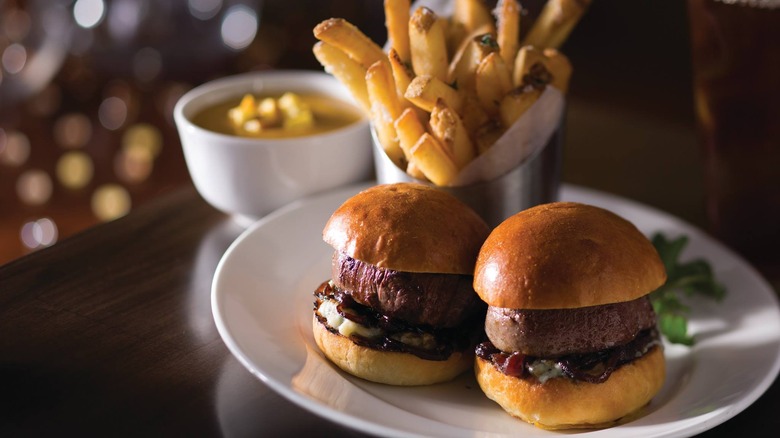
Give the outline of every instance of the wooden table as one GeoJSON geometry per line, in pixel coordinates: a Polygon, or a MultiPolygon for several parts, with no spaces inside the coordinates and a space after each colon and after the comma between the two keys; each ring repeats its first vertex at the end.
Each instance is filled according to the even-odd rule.
{"type": "MultiPolygon", "coordinates": [[[[210,309],[210,285],[218,262],[230,243],[244,230],[228,217],[206,204],[191,187],[184,187],[113,222],[102,225],[0,267],[0,436],[93,434],[231,436],[260,435],[281,436],[353,433],[297,407],[275,393],[244,369],[230,353],[217,333],[210,309]]],[[[580,129],[589,129],[602,118],[616,120],[574,101],[570,108],[565,179],[630,196],[693,221],[696,216],[690,187],[678,190],[679,196],[664,196],[685,176],[672,174],[670,182],[648,190],[645,184],[633,184],[621,173],[583,172],[602,158],[588,160],[577,152],[582,145],[580,129]]],[[[780,427],[780,417],[774,413],[780,402],[780,383],[775,383],[759,401],[732,420],[704,435],[713,436],[738,433],[753,436],[780,427]]],[[[655,135],[665,137],[668,148],[693,136],[689,130],[659,129],[655,135]]],[[[621,130],[609,133],[621,144],[621,130]]]]}

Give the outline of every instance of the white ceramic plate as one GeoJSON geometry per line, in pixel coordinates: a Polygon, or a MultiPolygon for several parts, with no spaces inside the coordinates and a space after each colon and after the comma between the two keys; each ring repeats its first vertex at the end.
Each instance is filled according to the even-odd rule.
{"type": "MultiPolygon", "coordinates": [[[[295,203],[257,222],[236,240],[223,257],[217,269],[212,288],[213,316],[225,344],[246,368],[281,395],[324,418],[371,434],[399,436],[494,437],[520,434],[531,437],[556,434],[539,429],[508,416],[496,404],[484,397],[470,372],[450,383],[425,387],[401,388],[370,383],[344,374],[325,359],[316,347],[310,329],[314,289],[329,276],[332,249],[321,240],[321,231],[328,217],[344,200],[366,186],[356,186],[295,203]]],[[[688,436],[707,430],[731,418],[755,401],[770,385],[780,369],[780,308],[771,287],[747,263],[694,227],[666,214],[628,200],[590,190],[565,186],[561,198],[603,206],[634,222],[647,235],[660,230],[671,237],[685,234],[691,239],[682,259],[706,257],[730,292],[724,302],[695,301],[690,327],[697,341],[693,348],[667,344],[668,377],[663,388],[637,420],[621,426],[581,434],[605,437],[639,437],[688,436]]]]}

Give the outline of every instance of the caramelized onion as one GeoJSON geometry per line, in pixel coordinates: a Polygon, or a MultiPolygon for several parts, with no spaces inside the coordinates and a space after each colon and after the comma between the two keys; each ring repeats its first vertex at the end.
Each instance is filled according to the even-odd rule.
{"type": "Polygon", "coordinates": [[[349,339],[359,345],[383,351],[389,351],[409,353],[426,360],[447,360],[453,351],[461,351],[474,346],[476,342],[476,334],[482,333],[479,329],[484,323],[483,319],[474,319],[458,327],[450,328],[436,328],[429,326],[415,326],[397,318],[392,318],[380,313],[369,307],[358,303],[346,292],[326,281],[319,286],[315,293],[314,311],[317,317],[331,332],[339,334],[337,330],[327,325],[325,318],[316,311],[325,299],[331,299],[337,302],[337,310],[342,317],[365,327],[382,329],[384,334],[379,339],[368,339],[356,334],[349,335],[349,339]],[[430,334],[435,339],[434,347],[430,349],[422,348],[407,344],[392,337],[401,333],[414,333],[420,335],[430,334]]]}
{"type": "MultiPolygon", "coordinates": [[[[659,336],[656,329],[652,328],[641,332],[629,343],[613,348],[592,353],[565,356],[549,359],[555,361],[566,377],[591,383],[601,383],[607,380],[612,373],[621,366],[638,358],[655,348],[659,342],[659,336]]],[[[477,345],[476,353],[480,358],[490,361],[503,373],[514,377],[525,378],[530,376],[530,364],[543,358],[531,357],[517,352],[511,353],[503,352],[494,347],[490,340],[477,345]]]]}

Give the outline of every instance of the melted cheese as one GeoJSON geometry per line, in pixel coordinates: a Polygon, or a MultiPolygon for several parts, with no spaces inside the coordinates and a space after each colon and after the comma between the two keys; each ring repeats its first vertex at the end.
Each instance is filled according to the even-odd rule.
{"type": "Polygon", "coordinates": [[[530,372],[542,383],[543,383],[552,378],[560,377],[564,377],[563,371],[557,361],[540,359],[542,360],[534,360],[529,366],[530,372]]]}
{"type": "Polygon", "coordinates": [[[370,328],[354,322],[340,315],[338,311],[336,302],[332,300],[324,300],[317,311],[325,318],[328,325],[337,330],[343,336],[348,337],[354,334],[369,339],[377,338],[383,335],[383,331],[378,328],[370,328]]]}

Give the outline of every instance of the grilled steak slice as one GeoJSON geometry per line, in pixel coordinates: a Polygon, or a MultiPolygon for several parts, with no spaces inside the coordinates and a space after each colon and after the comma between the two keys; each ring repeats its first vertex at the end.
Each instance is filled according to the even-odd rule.
{"type": "Polygon", "coordinates": [[[656,318],[649,300],[646,296],[635,300],[621,303],[570,309],[536,310],[526,310],[489,307],[487,314],[485,329],[487,336],[498,349],[509,352],[518,351],[524,354],[539,357],[555,357],[565,354],[579,354],[593,352],[624,344],[632,340],[641,331],[655,326],[656,318]]]}
{"type": "Polygon", "coordinates": [[[336,286],[346,291],[359,303],[370,307],[391,317],[400,319],[415,325],[430,325],[436,327],[454,327],[473,316],[480,311],[484,312],[485,304],[479,299],[472,286],[473,277],[469,275],[426,273],[413,273],[380,268],[374,265],[362,262],[339,252],[334,252],[332,267],[332,280],[336,286]]]}

